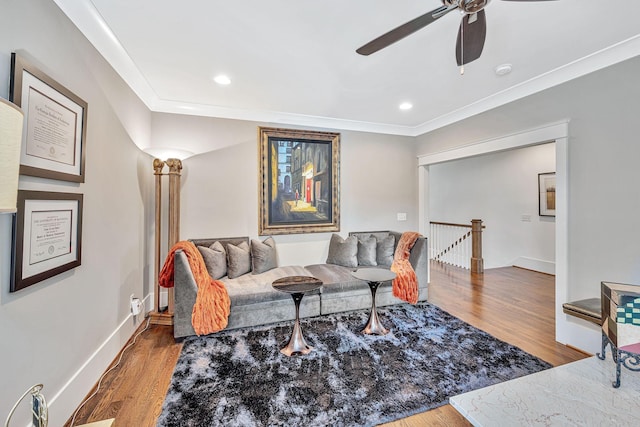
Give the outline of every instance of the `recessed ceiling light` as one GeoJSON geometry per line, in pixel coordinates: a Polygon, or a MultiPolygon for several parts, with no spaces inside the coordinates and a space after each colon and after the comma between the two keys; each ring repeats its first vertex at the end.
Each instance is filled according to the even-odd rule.
{"type": "Polygon", "coordinates": [[[400,104],[399,107],[402,110],[409,110],[414,106],[410,103],[408,102],[404,102],[400,104]]]}
{"type": "Polygon", "coordinates": [[[511,72],[512,70],[512,65],[510,64],[501,64],[495,68],[495,73],[499,76],[505,75],[511,72]]]}
{"type": "Polygon", "coordinates": [[[214,81],[220,85],[228,85],[232,82],[231,81],[229,77],[225,75],[219,75],[214,78],[214,81]]]}

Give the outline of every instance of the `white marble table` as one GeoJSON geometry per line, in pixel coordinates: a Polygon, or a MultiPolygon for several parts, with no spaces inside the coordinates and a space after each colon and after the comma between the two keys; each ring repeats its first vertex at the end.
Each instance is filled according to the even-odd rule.
{"type": "Polygon", "coordinates": [[[607,350],[607,360],[601,361],[595,356],[534,374],[449,398],[450,404],[475,426],[618,426],[640,426],[640,372],[632,372],[623,367],[620,388],[613,388],[612,383],[615,379],[615,365],[611,358],[610,346],[607,350]]]}

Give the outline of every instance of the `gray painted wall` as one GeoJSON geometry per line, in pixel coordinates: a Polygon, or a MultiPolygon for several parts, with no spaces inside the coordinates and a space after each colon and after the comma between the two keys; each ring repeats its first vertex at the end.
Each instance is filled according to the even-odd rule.
{"type": "MultiPolygon", "coordinates": [[[[259,191],[257,127],[264,124],[251,122],[153,113],[152,134],[161,139],[185,129],[187,138],[194,138],[202,147],[212,147],[213,151],[183,160],[183,176],[181,182],[181,238],[195,238],[241,236],[264,239],[258,236],[258,205],[259,191]]],[[[346,237],[349,231],[360,231],[390,229],[401,231],[417,229],[417,162],[411,138],[349,131],[341,133],[340,174],[341,236],[346,237]],[[397,221],[397,213],[407,213],[407,221],[397,221]]],[[[331,233],[317,234],[275,235],[280,265],[305,265],[325,262],[331,233]]]]}
{"type": "MultiPolygon", "coordinates": [[[[132,293],[140,297],[149,293],[148,260],[149,245],[146,240],[151,236],[153,212],[149,202],[153,194],[151,160],[137,148],[135,142],[144,144],[150,136],[150,113],[51,0],[2,0],[3,23],[0,27],[0,97],[8,98],[11,51],[21,50],[48,75],[88,102],[88,127],[86,151],[86,183],[78,184],[22,176],[19,185],[21,189],[84,193],[82,256],[81,266],[15,293],[9,294],[11,243],[11,215],[0,215],[0,337],[2,344],[0,355],[0,417],[5,418],[15,401],[33,384],[43,383],[45,396],[50,404],[50,425],[58,426],[64,423],[140,323],[129,317],[129,297],[132,293]]],[[[12,425],[26,425],[30,419],[27,406],[21,406],[12,420],[12,425]]]]}

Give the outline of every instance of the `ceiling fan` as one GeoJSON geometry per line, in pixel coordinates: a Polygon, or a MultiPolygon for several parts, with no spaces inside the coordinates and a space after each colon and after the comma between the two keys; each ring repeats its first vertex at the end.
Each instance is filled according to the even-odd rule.
{"type": "MultiPolygon", "coordinates": [[[[355,51],[362,55],[369,55],[378,51],[425,27],[453,10],[459,9],[464,14],[458,32],[456,47],[456,58],[458,66],[462,66],[479,58],[482,52],[486,35],[486,25],[485,8],[491,0],[441,0],[443,5],[396,28],[384,34],[359,48],[355,51]]],[[[521,2],[540,1],[556,1],[554,0],[501,0],[505,1],[517,1],[521,2]]]]}

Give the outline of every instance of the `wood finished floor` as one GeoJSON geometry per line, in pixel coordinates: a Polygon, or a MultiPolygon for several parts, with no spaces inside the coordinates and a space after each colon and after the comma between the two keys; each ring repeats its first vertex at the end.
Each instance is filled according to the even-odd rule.
{"type": "MultiPolygon", "coordinates": [[[[484,274],[472,274],[464,270],[432,262],[429,302],[457,317],[556,366],[582,359],[587,355],[555,342],[555,285],[553,276],[513,267],[486,270],[484,274]]],[[[155,426],[169,385],[172,373],[181,350],[181,344],[174,342],[170,326],[151,325],[124,354],[120,366],[106,376],[97,395],[87,402],[78,412],[74,426],[115,417],[115,427],[140,427],[155,426]]],[[[449,404],[439,408],[386,424],[385,427],[450,426],[470,426],[468,422],[449,404]]],[[[70,427],[71,416],[64,427],[70,427]]]]}

